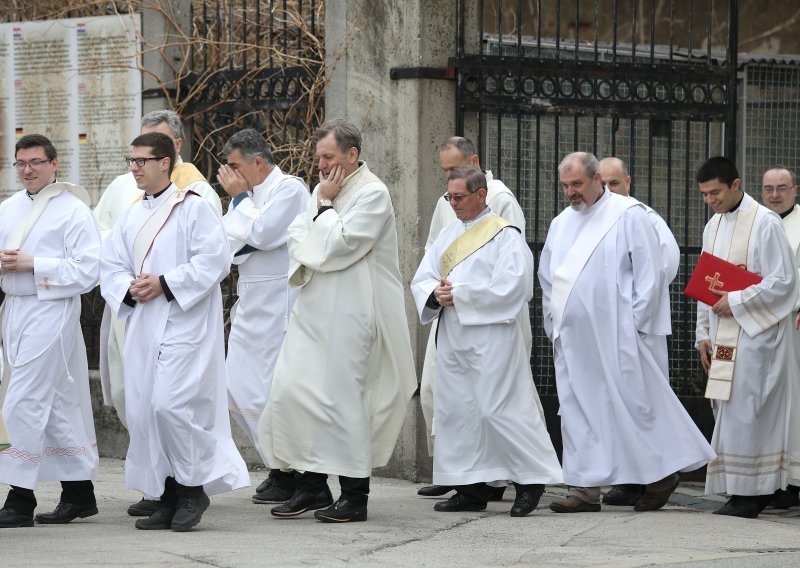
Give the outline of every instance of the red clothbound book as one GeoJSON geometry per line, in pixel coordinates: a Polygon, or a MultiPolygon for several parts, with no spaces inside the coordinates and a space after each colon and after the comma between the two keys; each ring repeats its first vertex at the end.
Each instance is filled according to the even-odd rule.
{"type": "Polygon", "coordinates": [[[703,252],[693,273],[684,291],[684,295],[712,306],[720,299],[719,292],[729,292],[742,290],[762,281],[762,277],[741,267],[706,252],[703,252]]]}

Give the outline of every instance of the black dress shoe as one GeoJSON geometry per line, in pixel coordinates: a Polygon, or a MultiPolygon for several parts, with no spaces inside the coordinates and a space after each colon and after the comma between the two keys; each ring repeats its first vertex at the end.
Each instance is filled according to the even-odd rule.
{"type": "Polygon", "coordinates": [[[143,497],[140,501],[129,506],[127,510],[127,515],[138,517],[145,517],[149,516],[159,508],[160,502],[161,501],[145,499],[143,497]]]}
{"type": "Polygon", "coordinates": [[[777,509],[788,509],[795,506],[800,505],[800,496],[792,491],[778,489],[771,498],[769,505],[777,509]]]}
{"type": "Polygon", "coordinates": [[[744,518],[757,518],[760,510],[758,495],[753,497],[733,495],[723,507],[712,513],[719,515],[734,516],[744,518]]]}
{"type": "Polygon", "coordinates": [[[256,493],[261,493],[267,490],[273,485],[274,481],[272,477],[268,477],[258,485],[256,489],[256,493]]]}
{"type": "Polygon", "coordinates": [[[430,497],[437,497],[442,496],[455,489],[451,486],[430,485],[428,486],[424,486],[417,490],[417,494],[421,496],[430,497]]]}
{"type": "Polygon", "coordinates": [[[360,505],[347,500],[340,498],[328,508],[315,511],[314,516],[319,521],[332,523],[353,522],[367,521],[367,504],[360,505]]]}
{"type": "Polygon", "coordinates": [[[0,528],[10,528],[33,527],[34,523],[33,515],[26,515],[19,512],[14,509],[7,507],[0,509],[0,528]]]}
{"type": "Polygon", "coordinates": [[[292,489],[280,487],[277,484],[273,483],[265,490],[261,492],[257,492],[251,499],[253,503],[264,504],[284,503],[290,499],[294,494],[294,490],[292,489]]]}
{"type": "Polygon", "coordinates": [[[96,504],[82,505],[77,505],[63,502],[59,502],[54,511],[47,513],[37,514],[34,519],[38,524],[66,524],[77,518],[86,518],[98,514],[98,510],[96,504]]]}
{"type": "Polygon", "coordinates": [[[327,486],[325,490],[318,493],[312,493],[300,490],[296,490],[288,501],[278,506],[271,509],[271,515],[278,517],[294,517],[310,510],[323,509],[328,507],[333,503],[332,494],[327,486]]]}
{"type": "Polygon", "coordinates": [[[602,500],[603,504],[614,506],[634,506],[641,496],[644,490],[644,486],[636,484],[622,484],[613,486],[609,492],[605,494],[602,500]]]}
{"type": "Polygon", "coordinates": [[[189,530],[199,523],[205,510],[210,506],[210,498],[203,492],[198,495],[192,496],[178,496],[176,510],[173,516],[171,524],[171,530],[178,532],[184,532],[189,530]]]}
{"type": "Polygon", "coordinates": [[[457,493],[447,500],[438,502],[434,505],[434,511],[445,512],[460,512],[464,511],[471,512],[477,512],[485,510],[487,505],[484,503],[477,502],[460,493],[457,493]]]}
{"type": "Polygon", "coordinates": [[[168,506],[160,505],[149,517],[138,519],[135,524],[135,528],[142,530],[166,530],[172,528],[172,521],[176,511],[168,506]]]}
{"type": "Polygon", "coordinates": [[[538,485],[529,485],[525,486],[519,485],[516,486],[516,497],[513,505],[510,511],[510,516],[515,517],[523,517],[535,510],[544,492],[545,487],[542,483],[538,485]]]}
{"type": "Polygon", "coordinates": [[[487,486],[488,491],[487,493],[488,497],[488,501],[502,501],[507,486],[495,487],[491,486],[487,486]]]}

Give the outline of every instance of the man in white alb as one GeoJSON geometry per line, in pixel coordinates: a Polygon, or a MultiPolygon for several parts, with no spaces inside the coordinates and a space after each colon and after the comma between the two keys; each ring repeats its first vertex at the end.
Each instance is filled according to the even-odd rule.
{"type": "MultiPolygon", "coordinates": [[[[222,150],[228,164],[221,166],[217,177],[221,187],[232,197],[229,209],[223,220],[230,244],[234,264],[238,265],[237,302],[231,312],[231,324],[226,361],[230,412],[256,449],[261,450],[258,441],[258,423],[268,400],[276,359],[284,338],[290,313],[298,292],[287,287],[289,261],[287,243],[289,224],[305,209],[309,195],[308,188],[299,178],[285,174],[272,161],[272,154],[263,136],[251,128],[234,133],[222,150]]],[[[272,469],[268,478],[259,485],[252,499],[254,503],[278,503],[287,501],[295,491],[294,473],[272,469]]]]}
{"type": "MultiPolygon", "coordinates": [[[[124,321],[113,317],[107,307],[103,314],[100,345],[100,372],[104,403],[114,407],[121,422],[127,427],[125,406],[122,353],[124,349],[125,329],[124,321]]],[[[219,196],[193,164],[181,161],[180,154],[183,143],[181,117],[172,110],[157,110],[144,115],[141,120],[141,134],[153,132],[163,133],[171,138],[175,146],[176,162],[170,178],[180,190],[191,190],[209,201],[221,214],[222,208],[219,196]]],[[[94,210],[94,215],[98,223],[103,241],[107,238],[122,213],[142,199],[143,193],[139,188],[132,173],[128,171],[114,179],[102,194],[94,210]]],[[[157,497],[147,496],[127,509],[130,516],[149,516],[157,507],[157,497]]]]}
{"type": "Polygon", "coordinates": [[[332,120],[315,131],[316,151],[321,178],[304,211],[289,227],[289,285],[300,290],[276,365],[269,402],[259,424],[260,445],[270,467],[298,471],[296,490],[289,501],[270,510],[272,515],[283,518],[294,517],[313,509],[317,520],[333,523],[366,521],[371,469],[387,464],[397,441],[416,382],[400,275],[394,212],[388,189],[361,159],[361,134],[356,126],[344,120],[332,120]],[[334,502],[327,481],[328,474],[338,475],[342,495],[334,502]]]}
{"type": "Polygon", "coordinates": [[[439,318],[436,370],[435,415],[437,419],[434,459],[434,483],[456,489],[455,496],[434,505],[437,512],[483,511],[490,496],[487,483],[500,479],[514,481],[517,496],[509,514],[516,517],[525,516],[535,509],[547,483],[562,482],[561,469],[549,436],[531,374],[529,359],[519,314],[532,297],[533,257],[518,228],[495,214],[486,204],[486,178],[480,170],[467,166],[453,169],[448,178],[446,198],[458,218],[446,227],[428,250],[412,282],[411,288],[423,324],[439,318]]]}
{"type": "Polygon", "coordinates": [[[600,511],[600,486],[636,483],[647,487],[633,508],[638,511],[654,511],[664,506],[680,481],[676,472],[697,469],[714,457],[713,452],[675,395],[665,374],[666,347],[665,336],[671,333],[670,309],[665,270],[656,231],[644,207],[637,201],[611,193],[602,186],[597,159],[590,153],[576,152],[565,157],[559,166],[559,179],[570,204],[551,224],[540,261],[539,277],[543,295],[543,325],[552,345],[562,426],[564,481],[570,486],[567,498],[549,505],[554,512],[565,513],[600,511]]]}
{"type": "Polygon", "coordinates": [[[696,179],[705,203],[716,212],[704,229],[702,250],[762,276],[761,282],[736,292],[722,292],[714,307],[698,302],[696,333],[696,344],[703,367],[708,373],[706,396],[712,400],[715,418],[712,445],[718,456],[707,466],[706,493],[730,494],[730,499],[716,514],[755,518],[769,502],[777,489],[786,489],[788,463],[789,361],[791,354],[791,315],[797,300],[798,273],[793,253],[779,217],[743,192],[736,166],[727,158],[715,157],[707,160],[698,170],[696,179]]]}
{"type": "MultiPolygon", "coordinates": [[[[680,250],[672,232],[662,217],[649,206],[642,204],[645,208],[658,236],[663,261],[665,269],[665,283],[668,289],[677,274],[680,261],[680,250]]],[[[607,157],[599,161],[601,180],[604,186],[614,193],[634,199],[630,197],[631,177],[624,162],[620,159],[615,157],[607,157]]],[[[614,485],[611,490],[603,496],[603,504],[618,506],[634,506],[644,490],[644,486],[637,484],[614,485]]],[[[668,359],[666,349],[657,351],[665,356],[662,362],[663,376],[669,377],[668,359]]]]}
{"type": "MultiPolygon", "coordinates": [[[[434,319],[430,330],[420,383],[420,402],[426,424],[429,455],[433,456],[434,438],[434,383],[436,352],[435,339],[438,319],[434,319]]],[[[493,177],[492,172],[487,170],[485,174],[487,181],[487,189],[486,204],[499,216],[509,221],[520,230],[524,239],[525,231],[525,216],[512,191],[501,181],[493,177]]],[[[475,146],[469,139],[459,136],[453,136],[444,141],[439,147],[439,164],[446,177],[456,168],[467,166],[480,169],[480,162],[475,146]]],[[[450,204],[443,197],[437,200],[425,248],[427,252],[444,227],[455,221],[456,217],[450,204]]],[[[520,313],[520,320],[529,360],[532,341],[529,318],[529,309],[526,303],[520,313]]],[[[417,493],[422,496],[441,496],[451,491],[453,487],[434,485],[420,487],[417,493]]],[[[497,487],[489,487],[490,500],[501,500],[507,483],[503,482],[497,487]]]]}
{"type": "MultiPolygon", "coordinates": [[[[800,294],[791,316],[793,347],[793,353],[789,365],[789,388],[791,395],[791,408],[789,416],[789,469],[788,473],[789,483],[786,490],[778,489],[770,503],[775,508],[787,509],[800,504],[800,334],[794,321],[800,309],[800,294]]],[[[785,166],[773,165],[766,170],[762,177],[762,198],[765,206],[780,216],[796,260],[800,266],[800,206],[796,205],[797,189],[795,174],[785,166]]]]}
{"type": "Polygon", "coordinates": [[[58,160],[56,150],[49,139],[39,134],[29,134],[16,141],[14,165],[24,188],[0,204],[0,285],[6,297],[0,310],[0,344],[4,346],[6,392],[2,404],[2,413],[12,445],[0,454],[0,482],[12,485],[0,514],[0,528],[33,526],[36,501],[34,490],[40,481],[56,480],[61,482],[62,492],[56,510],[35,516],[36,523],[61,524],[98,514],[92,481],[96,474],[99,461],[89,393],[87,358],[80,325],[81,295],[93,289],[97,282],[101,238],[89,208],[89,196],[82,187],[57,181],[58,160]]]}
{"type": "Polygon", "coordinates": [[[197,525],[210,502],[208,495],[249,486],[249,475],[232,439],[226,401],[222,300],[219,285],[230,269],[230,251],[222,219],[209,203],[191,191],[180,191],[169,179],[176,152],[172,140],[163,133],[146,133],[134,139],[128,161],[138,186],[145,192],[144,200],[125,211],[104,243],[101,258],[101,293],[115,316],[128,319],[124,353],[125,393],[130,441],[125,464],[126,487],[150,495],[161,495],[157,508],[149,517],[136,520],[137,529],[186,531],[197,525]]]}

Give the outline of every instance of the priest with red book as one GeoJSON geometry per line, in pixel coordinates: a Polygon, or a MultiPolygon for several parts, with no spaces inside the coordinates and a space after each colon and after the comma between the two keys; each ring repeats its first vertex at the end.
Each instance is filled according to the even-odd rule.
{"type": "Polygon", "coordinates": [[[788,454],[787,425],[789,406],[787,367],[791,353],[789,319],[797,298],[798,274],[793,254],[779,217],[742,191],[737,167],[725,157],[713,157],[701,165],[696,177],[703,200],[716,212],[704,229],[702,250],[760,276],[761,281],[738,291],[719,291],[719,300],[711,306],[698,302],[696,341],[703,367],[709,375],[706,397],[711,398],[716,422],[711,443],[718,457],[707,465],[706,493],[727,493],[731,498],[716,514],[755,518],[768,503],[777,489],[785,489],[787,485],[788,454]]]}

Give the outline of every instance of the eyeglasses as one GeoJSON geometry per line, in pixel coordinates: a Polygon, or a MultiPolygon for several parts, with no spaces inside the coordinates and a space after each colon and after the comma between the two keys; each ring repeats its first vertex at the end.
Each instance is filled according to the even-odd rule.
{"type": "Polygon", "coordinates": [[[23,170],[27,167],[31,167],[31,169],[35,169],[45,164],[52,162],[52,159],[40,159],[36,160],[32,160],[28,162],[22,161],[17,161],[13,164],[15,168],[19,170],[23,170]]]}
{"type": "Polygon", "coordinates": [[[771,186],[762,186],[762,193],[767,194],[771,194],[776,192],[780,194],[784,194],[788,192],[794,186],[780,185],[775,187],[771,186]]]}
{"type": "Polygon", "coordinates": [[[125,158],[128,167],[130,167],[135,163],[139,168],[144,167],[147,161],[154,160],[160,160],[166,158],[166,156],[162,156],[158,157],[148,157],[144,158],[140,157],[134,158],[125,158]]]}
{"type": "Polygon", "coordinates": [[[478,193],[478,191],[474,191],[476,192],[472,192],[465,194],[453,194],[445,193],[443,197],[446,201],[451,202],[459,203],[464,199],[470,196],[478,193]]]}

